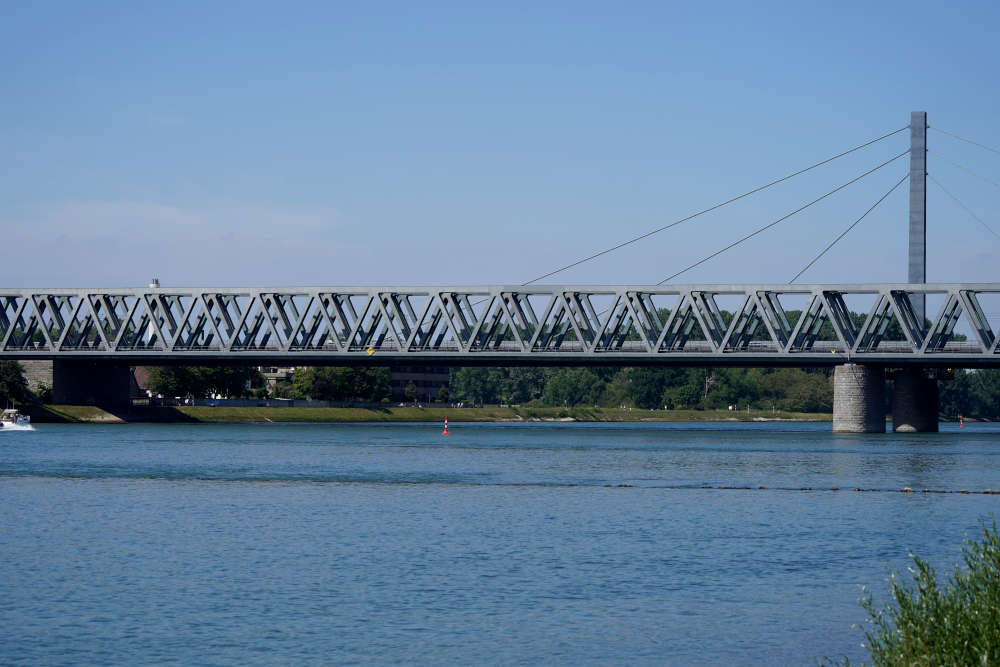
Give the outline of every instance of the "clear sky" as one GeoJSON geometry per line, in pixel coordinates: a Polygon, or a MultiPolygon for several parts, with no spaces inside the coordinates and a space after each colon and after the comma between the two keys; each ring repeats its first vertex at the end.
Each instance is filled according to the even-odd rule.
{"type": "MultiPolygon", "coordinates": [[[[908,123],[910,110],[927,110],[931,125],[1000,148],[997,39],[1000,11],[996,2],[585,3],[394,3],[0,2],[0,222],[3,232],[0,286],[128,286],[157,277],[166,285],[514,284],[687,215],[908,123]]],[[[568,283],[654,283],[908,148],[908,134],[902,133],[830,165],[546,281],[568,283]]],[[[908,171],[906,157],[688,274],[676,282],[785,282],[908,171]]],[[[800,280],[805,282],[906,281],[907,199],[905,183],[800,280]]],[[[928,277],[930,281],[999,281],[1000,240],[930,183],[928,277]]],[[[1000,156],[930,131],[929,172],[1000,233],[1000,156]],[[992,180],[994,184],[944,161],[948,159],[992,180]]]]}

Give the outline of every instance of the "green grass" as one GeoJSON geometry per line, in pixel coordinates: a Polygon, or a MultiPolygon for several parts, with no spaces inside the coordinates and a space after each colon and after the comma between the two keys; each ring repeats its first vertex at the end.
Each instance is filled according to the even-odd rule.
{"type": "Polygon", "coordinates": [[[765,419],[780,419],[804,421],[830,421],[830,415],[821,413],[797,413],[762,411],[697,410],[623,410],[615,408],[573,407],[532,407],[424,408],[412,406],[373,408],[296,408],[183,406],[156,408],[135,408],[107,411],[91,406],[45,405],[32,412],[32,419],[37,422],[213,422],[228,423],[259,422],[443,422],[446,415],[451,422],[475,422],[537,420],[567,420],[605,422],[657,421],[749,421],[765,419]]]}
{"type": "Polygon", "coordinates": [[[40,406],[32,406],[28,411],[34,423],[116,423],[124,421],[119,417],[98,407],[92,406],[58,405],[44,405],[40,406]]]}

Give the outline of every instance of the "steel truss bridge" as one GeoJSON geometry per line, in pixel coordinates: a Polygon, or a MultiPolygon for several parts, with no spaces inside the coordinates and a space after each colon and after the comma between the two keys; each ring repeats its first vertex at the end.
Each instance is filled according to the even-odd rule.
{"type": "Polygon", "coordinates": [[[96,360],[125,364],[180,364],[383,365],[833,365],[852,362],[891,366],[954,367],[1000,366],[1000,332],[992,329],[980,301],[1000,293],[1000,283],[978,284],[699,285],[412,287],[41,289],[0,290],[0,359],[96,360]],[[943,302],[932,320],[918,317],[928,297],[943,302]],[[859,316],[848,307],[861,298],[871,307],[859,316]],[[956,336],[955,327],[963,318],[971,336],[956,336]]]}

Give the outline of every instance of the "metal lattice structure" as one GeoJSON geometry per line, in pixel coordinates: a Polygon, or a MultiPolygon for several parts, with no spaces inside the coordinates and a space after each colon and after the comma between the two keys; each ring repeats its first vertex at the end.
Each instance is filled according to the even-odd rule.
{"type": "Polygon", "coordinates": [[[852,362],[903,366],[1000,366],[1000,332],[991,327],[980,300],[1000,293],[1000,284],[958,284],[575,286],[231,288],[35,289],[0,290],[0,359],[89,359],[130,363],[205,363],[513,365],[615,364],[628,365],[829,365],[852,362]],[[922,295],[943,300],[934,320],[920,322],[913,305],[922,295]],[[849,307],[853,298],[866,297],[873,305],[860,316],[849,307]],[[956,327],[964,317],[967,340],[956,334],[956,327]]]}

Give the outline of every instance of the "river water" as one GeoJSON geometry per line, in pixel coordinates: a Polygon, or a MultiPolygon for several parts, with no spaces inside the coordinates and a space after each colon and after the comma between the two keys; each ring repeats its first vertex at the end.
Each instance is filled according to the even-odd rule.
{"type": "Polygon", "coordinates": [[[826,424],[452,424],[449,437],[436,425],[36,425],[34,432],[0,433],[0,664],[452,663],[809,664],[823,655],[864,659],[860,587],[864,584],[885,600],[888,570],[905,570],[908,550],[928,558],[944,576],[959,559],[963,538],[980,533],[979,521],[997,514],[1000,497],[980,492],[1000,488],[1000,427],[986,424],[944,425],[940,435],[833,435],[826,424]]]}

